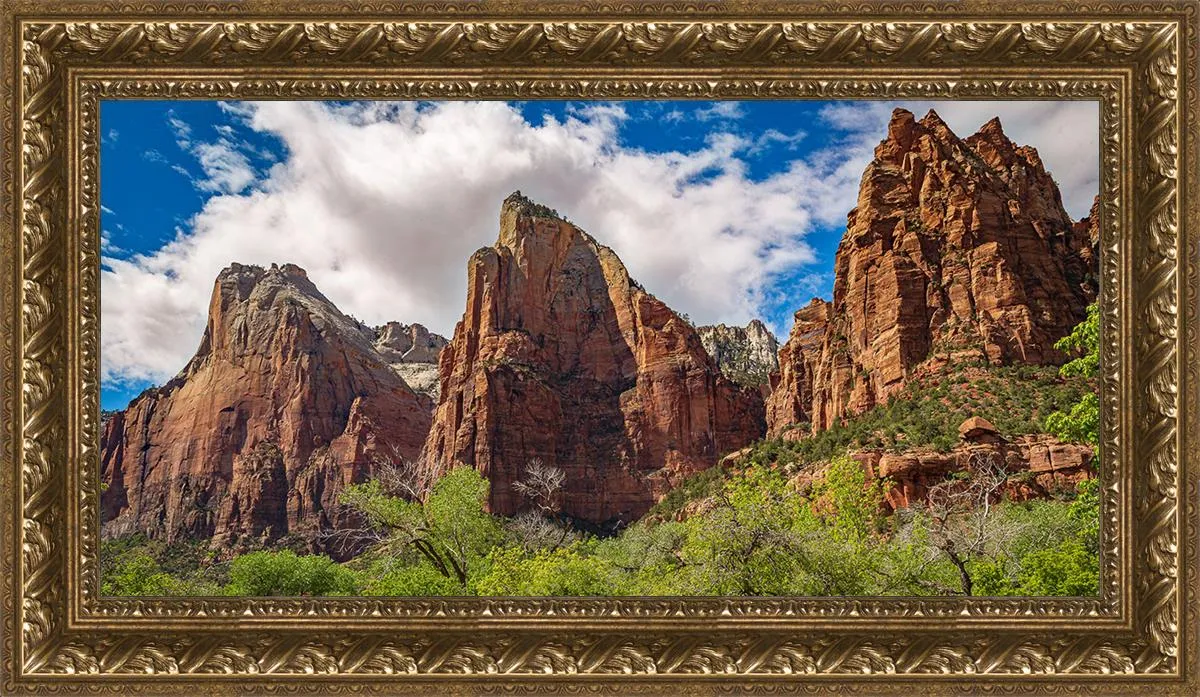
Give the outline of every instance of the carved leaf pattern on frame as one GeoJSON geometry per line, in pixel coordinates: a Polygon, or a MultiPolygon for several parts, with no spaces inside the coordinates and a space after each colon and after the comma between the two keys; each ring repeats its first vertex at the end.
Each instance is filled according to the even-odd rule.
{"type": "MultiPolygon", "coordinates": [[[[29,675],[69,674],[386,675],[796,675],[801,674],[912,675],[1174,674],[1178,669],[1180,371],[1194,384],[1195,365],[1179,366],[1180,74],[1177,22],[779,21],[696,21],[673,19],[681,5],[613,6],[599,11],[660,12],[666,21],[289,21],[137,21],[49,22],[24,24],[20,45],[20,327],[20,617],[23,669],[29,675]],[[407,65],[685,67],[752,65],[756,61],[775,66],[888,64],[1032,66],[1135,65],[1136,205],[1128,217],[1139,231],[1132,314],[1139,329],[1135,443],[1121,443],[1115,424],[1119,390],[1105,393],[1105,444],[1146,464],[1132,494],[1137,521],[1133,547],[1136,600],[1134,633],[1077,634],[1066,640],[1024,631],[888,636],[875,632],[656,634],[518,631],[332,634],[317,632],[213,633],[136,629],[120,634],[67,628],[64,575],[68,534],[62,503],[68,459],[64,448],[66,287],[60,258],[68,216],[65,67],[73,62],[90,66],[356,66],[407,65]]],[[[1111,174],[1118,164],[1117,93],[1102,80],[844,80],[597,78],[563,76],[534,79],[207,79],[140,78],[96,82],[107,96],[311,97],[638,97],[1002,95],[1061,96],[1075,90],[1100,96],[1106,123],[1102,167],[1111,174]]],[[[74,213],[85,225],[96,226],[96,90],[82,103],[82,210],[74,213]]],[[[1115,175],[1106,178],[1103,283],[1119,281],[1121,245],[1116,235],[1127,216],[1115,175]]],[[[830,605],[852,617],[899,609],[899,616],[951,614],[952,603],[858,599],[830,605]]],[[[97,418],[89,414],[80,419],[80,486],[96,483],[97,418]]],[[[96,309],[95,240],[80,243],[79,304],[96,309]]],[[[115,604],[113,616],[152,617],[172,604],[222,611],[198,599],[167,601],[148,599],[115,604]]],[[[1104,309],[1106,381],[1119,377],[1119,317],[1111,301],[1104,309]]],[[[94,544],[83,542],[83,607],[98,606],[94,544]]],[[[1116,478],[1105,485],[1106,537],[1115,546],[1118,504],[1128,493],[1116,478]]],[[[764,617],[820,613],[821,600],[759,604],[764,617]]],[[[967,613],[1034,612],[1049,602],[990,599],[967,613]]],[[[93,382],[99,328],[88,318],[78,332],[83,352],[93,358],[85,379],[93,382]]],[[[256,612],[313,613],[313,600],[266,599],[256,612]]],[[[506,599],[491,604],[500,615],[535,616],[547,603],[506,599]]],[[[452,602],[427,598],[413,610],[416,616],[454,615],[452,602]]],[[[386,611],[387,602],[353,599],[344,606],[350,615],[386,611]]],[[[1065,602],[1058,605],[1069,616],[1103,612],[1105,605],[1065,602]]],[[[648,612],[689,612],[687,602],[662,600],[648,612]]],[[[601,609],[636,618],[635,605],[613,601],[601,609]]],[[[99,530],[94,509],[78,514],[84,532],[99,530]]],[[[565,616],[588,617],[587,605],[561,602],[565,616]]],[[[1116,555],[1108,554],[1105,578],[1116,579],[1116,555]]],[[[887,677],[860,688],[863,692],[887,689],[887,677]]],[[[547,14],[570,12],[570,5],[545,5],[547,14]]],[[[1104,683],[1080,683],[1085,691],[1103,690],[1104,683]]],[[[1115,580],[1109,580],[1105,597],[1116,598],[1115,580]]],[[[157,683],[131,683],[137,691],[157,683]]]]}

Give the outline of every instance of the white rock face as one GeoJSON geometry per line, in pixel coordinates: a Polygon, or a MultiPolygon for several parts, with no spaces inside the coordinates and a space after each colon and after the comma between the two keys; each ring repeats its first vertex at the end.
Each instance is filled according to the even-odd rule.
{"type": "Polygon", "coordinates": [[[412,388],[418,392],[423,392],[433,398],[433,402],[437,402],[442,393],[441,382],[438,378],[438,370],[437,363],[392,363],[392,369],[412,388]]]}
{"type": "Polygon", "coordinates": [[[406,325],[398,322],[390,322],[376,329],[375,349],[388,361],[394,371],[401,376],[412,389],[430,396],[437,403],[440,392],[438,361],[441,350],[448,342],[446,338],[431,332],[419,324],[406,325]]]}
{"type": "Polygon", "coordinates": [[[375,342],[376,349],[392,363],[428,363],[437,364],[441,349],[448,343],[447,339],[429,331],[421,324],[406,325],[398,322],[390,322],[376,329],[377,335],[375,342]]]}
{"type": "Polygon", "coordinates": [[[761,321],[754,319],[745,327],[728,326],[724,324],[701,327],[697,330],[705,349],[716,361],[724,374],[732,380],[744,386],[759,387],[768,384],[770,374],[778,369],[779,342],[761,321]]]}

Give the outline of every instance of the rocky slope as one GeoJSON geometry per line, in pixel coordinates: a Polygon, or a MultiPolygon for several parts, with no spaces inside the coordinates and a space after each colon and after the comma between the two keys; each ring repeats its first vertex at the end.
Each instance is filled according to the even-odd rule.
{"type": "MultiPolygon", "coordinates": [[[[885,493],[885,503],[892,511],[924,501],[931,488],[944,482],[949,475],[968,471],[978,461],[1000,468],[1009,475],[1003,489],[1007,499],[1019,501],[1052,497],[1074,492],[1076,484],[1095,475],[1092,447],[1082,444],[1061,442],[1048,434],[1022,435],[1010,441],[998,436],[989,424],[972,434],[964,431],[961,443],[948,452],[942,453],[927,449],[916,449],[900,453],[877,450],[862,450],[851,453],[851,457],[863,465],[871,479],[888,479],[889,486],[885,493]]],[[[806,471],[798,478],[801,485],[822,474],[818,471],[806,471]]]]}
{"type": "Polygon", "coordinates": [[[697,331],[705,349],[716,362],[726,377],[743,386],[758,388],[769,384],[770,374],[777,370],[779,345],[776,338],[761,321],[754,319],[744,327],[728,326],[724,324],[698,327],[697,331]]]}
{"type": "Polygon", "coordinates": [[[1075,224],[1063,209],[1060,192],[1033,147],[1014,145],[995,118],[967,139],[959,139],[933,111],[918,122],[911,113],[898,108],[862,179],[857,205],[848,215],[847,229],[836,254],[833,302],[817,300],[797,312],[794,328],[780,355],[767,406],[768,429],[774,436],[797,424],[810,424],[813,430],[824,430],[842,418],[864,412],[901,390],[916,366],[932,361],[977,360],[991,364],[1054,363],[1063,359],[1052,345],[1082,319],[1096,292],[1095,219],[1075,224]]]}
{"type": "Polygon", "coordinates": [[[707,354],[695,329],[633,280],[614,252],[518,192],[503,202],[498,243],[475,253],[468,262],[467,308],[449,346],[441,354],[441,395],[422,459],[427,479],[460,462],[476,468],[491,480],[490,510],[510,515],[524,504],[512,485],[534,458],[566,471],[561,507],[568,516],[598,525],[637,519],[682,476],[713,465],[719,456],[761,437],[766,427],[759,393],[731,383],[707,354]]]}
{"type": "Polygon", "coordinates": [[[432,339],[417,347],[404,343],[419,331],[376,332],[343,314],[315,288],[302,269],[292,265],[261,267],[234,264],[218,275],[212,295],[207,326],[199,350],[179,374],[163,386],[146,391],[105,423],[101,445],[103,534],[110,537],[136,532],[164,540],[212,538],[213,547],[256,546],[289,535],[311,540],[317,532],[342,524],[336,498],[343,486],[368,477],[380,458],[417,457],[431,423],[432,399],[411,389],[389,363],[419,351],[431,350],[432,339]]]}
{"type": "MultiPolygon", "coordinates": [[[[982,465],[1002,472],[1007,478],[999,488],[1008,500],[1021,501],[1073,495],[1077,483],[1095,476],[1094,451],[1090,445],[1062,442],[1049,434],[1023,434],[1010,439],[1003,437],[991,422],[972,416],[959,426],[959,442],[944,453],[929,447],[916,447],[897,452],[879,448],[850,449],[848,455],[862,466],[869,481],[886,480],[883,503],[886,509],[893,511],[925,502],[931,489],[946,482],[950,478],[982,465]]],[[[790,477],[799,491],[807,491],[826,477],[828,462],[804,466],[790,477]]],[[[721,461],[726,468],[744,467],[752,447],[731,454],[721,461]]],[[[709,504],[699,499],[676,511],[674,517],[680,520],[709,504]]]]}

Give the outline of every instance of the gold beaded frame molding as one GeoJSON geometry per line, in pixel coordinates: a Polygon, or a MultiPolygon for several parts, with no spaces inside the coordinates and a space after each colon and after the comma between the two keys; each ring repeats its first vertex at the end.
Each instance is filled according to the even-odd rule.
{"type": "Polygon", "coordinates": [[[258,1],[234,3],[0,2],[2,205],[0,224],[0,381],[2,693],[206,694],[227,692],[382,693],[568,692],[699,693],[757,691],[847,694],[1198,694],[1200,430],[1198,345],[1197,62],[1200,6],[1193,0],[1136,3],[818,2],[803,5],[774,0],[703,2],[370,3],[258,1]],[[1097,598],[170,598],[101,598],[98,593],[99,265],[99,102],[103,99],[543,99],[923,98],[1090,99],[1100,103],[1102,219],[1102,580],[1097,598]]]}

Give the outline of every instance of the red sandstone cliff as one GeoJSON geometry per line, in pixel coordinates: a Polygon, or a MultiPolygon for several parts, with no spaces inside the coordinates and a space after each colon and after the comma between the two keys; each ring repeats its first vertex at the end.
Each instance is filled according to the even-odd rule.
{"type": "Polygon", "coordinates": [[[368,477],[378,457],[416,457],[428,431],[433,401],[413,391],[373,346],[377,333],[338,311],[295,265],[264,268],[234,264],[219,275],[212,296],[207,327],[196,355],[176,377],[161,387],[148,390],[106,422],[101,442],[103,532],[107,537],[140,532],[157,539],[212,538],[214,545],[257,545],[289,534],[304,537],[339,524],[336,501],[342,486],[368,477]]]}
{"type": "Polygon", "coordinates": [[[508,515],[523,505],[512,485],[533,458],[566,471],[562,505],[566,515],[596,524],[637,519],[681,477],[714,465],[719,456],[761,437],[766,427],[759,393],[733,385],[708,356],[695,329],[632,279],[616,255],[579,229],[517,194],[509,197],[502,206],[499,241],[475,253],[468,262],[467,308],[449,346],[441,354],[441,396],[423,456],[427,478],[461,462],[475,467],[491,480],[490,509],[508,515]]]}
{"type": "Polygon", "coordinates": [[[1033,148],[1012,144],[995,118],[967,139],[959,139],[933,111],[918,122],[911,113],[898,108],[862,179],[857,205],[848,215],[847,229],[836,254],[833,303],[817,300],[797,312],[792,333],[780,352],[780,370],[772,376],[772,392],[767,404],[768,429],[773,436],[796,424],[810,423],[815,431],[827,428],[839,419],[864,412],[901,390],[915,367],[928,360],[979,359],[994,364],[1059,362],[1062,358],[1052,345],[1082,319],[1096,292],[1096,258],[1093,247],[1098,233],[1098,218],[1075,224],[1064,210],[1058,188],[1033,148]]]}

